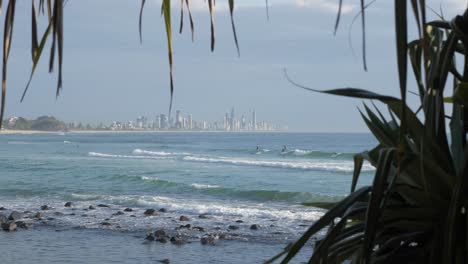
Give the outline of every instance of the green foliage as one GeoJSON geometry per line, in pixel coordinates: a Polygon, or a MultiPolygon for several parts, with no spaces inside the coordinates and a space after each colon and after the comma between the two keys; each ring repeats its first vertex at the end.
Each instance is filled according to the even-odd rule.
{"type": "MultiPolygon", "coordinates": [[[[391,120],[387,120],[378,109],[373,110],[365,104],[361,114],[369,129],[379,143],[374,149],[355,155],[355,168],[350,195],[335,205],[294,243],[268,262],[282,258],[282,263],[289,263],[313,236],[317,239],[309,263],[389,263],[468,263],[468,220],[467,216],[468,196],[468,151],[466,134],[468,129],[468,9],[463,16],[456,16],[451,22],[443,21],[426,22],[425,1],[413,1],[395,0],[396,42],[401,99],[383,95],[361,89],[349,88],[319,91],[293,83],[305,89],[336,95],[377,100],[388,107],[391,120]],[[421,115],[417,115],[406,103],[406,85],[408,56],[419,90],[421,115]],[[364,160],[375,166],[376,170],[372,185],[354,191],[358,181],[361,166],[364,160]],[[410,3],[417,22],[419,38],[411,42],[407,42],[407,7],[410,3]],[[459,72],[455,58],[462,58],[464,62],[459,72]],[[451,116],[446,115],[446,106],[452,107],[451,116]],[[327,229],[326,235],[318,235],[322,229],[327,229]],[[446,101],[452,104],[444,105],[444,94],[446,101]],[[446,131],[448,121],[450,130],[446,131]]],[[[316,204],[325,209],[329,204],[316,204]]]]}
{"type": "Polygon", "coordinates": [[[36,119],[32,120],[28,120],[22,117],[14,118],[5,122],[5,126],[7,129],[18,130],[26,130],[49,131],[62,131],[66,130],[65,123],[51,116],[41,116],[36,119]]]}

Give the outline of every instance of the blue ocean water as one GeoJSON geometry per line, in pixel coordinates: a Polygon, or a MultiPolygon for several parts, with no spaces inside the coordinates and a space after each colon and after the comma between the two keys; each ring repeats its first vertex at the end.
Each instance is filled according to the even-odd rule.
{"type": "MultiPolygon", "coordinates": [[[[267,245],[277,244],[282,245],[298,236],[309,225],[324,213],[321,209],[303,206],[302,202],[336,201],[348,193],[353,169],[352,154],[372,148],[377,143],[370,134],[270,133],[191,133],[160,132],[156,133],[79,133],[22,135],[18,134],[0,134],[0,205],[12,210],[37,211],[40,205],[47,204],[54,209],[43,213],[52,217],[44,225],[65,229],[102,230],[112,232],[143,232],[149,229],[162,228],[172,231],[180,224],[177,220],[180,215],[189,216],[192,225],[203,226],[207,231],[225,230],[236,221],[240,227],[235,233],[234,240],[267,245]],[[142,213],[147,208],[166,208],[164,216],[144,217],[142,213]],[[128,207],[134,208],[134,216],[111,217],[114,213],[128,207]],[[106,204],[111,207],[87,212],[84,217],[81,212],[91,205],[106,204]],[[250,224],[258,224],[261,228],[255,231],[249,229],[250,224]],[[63,204],[69,201],[74,203],[73,208],[65,208],[63,204]],[[113,225],[107,226],[100,225],[104,219],[113,225]],[[199,218],[199,214],[207,214],[209,218],[199,218]]],[[[365,164],[359,184],[367,184],[371,182],[374,170],[369,164],[365,164]]],[[[195,238],[201,235],[187,231],[190,237],[195,238]]]]}

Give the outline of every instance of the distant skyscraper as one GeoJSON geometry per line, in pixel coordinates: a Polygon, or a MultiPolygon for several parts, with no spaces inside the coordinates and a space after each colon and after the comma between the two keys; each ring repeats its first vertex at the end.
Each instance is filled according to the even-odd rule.
{"type": "Polygon", "coordinates": [[[178,110],[177,109],[176,114],[175,127],[178,128],[182,128],[183,124],[183,122],[181,112],[182,111],[178,110]]]}
{"type": "Polygon", "coordinates": [[[235,111],[233,106],[231,110],[230,121],[230,130],[233,131],[235,130],[235,111]]]}
{"type": "Polygon", "coordinates": [[[252,128],[254,131],[257,130],[257,121],[255,109],[252,114],[252,128]]]}
{"type": "Polygon", "coordinates": [[[193,128],[193,123],[192,116],[191,113],[188,117],[188,129],[192,130],[193,128]]]}

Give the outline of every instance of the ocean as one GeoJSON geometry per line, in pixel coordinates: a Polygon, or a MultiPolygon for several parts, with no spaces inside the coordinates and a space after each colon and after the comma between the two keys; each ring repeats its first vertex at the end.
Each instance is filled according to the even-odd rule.
{"type": "MultiPolygon", "coordinates": [[[[173,263],[259,263],[281,251],[288,243],[293,241],[325,212],[321,209],[305,206],[301,203],[310,202],[337,201],[349,193],[353,168],[353,154],[376,146],[376,140],[369,134],[323,133],[231,133],[209,132],[165,132],[143,133],[113,133],[13,134],[0,135],[0,207],[7,208],[1,214],[7,214],[13,210],[29,213],[41,212],[42,220],[35,220],[31,228],[11,233],[0,232],[0,246],[5,263],[30,263],[32,259],[39,263],[152,263],[167,258],[173,263]],[[172,235],[183,235],[188,243],[180,246],[144,240],[148,231],[161,229],[172,235]],[[224,235],[214,246],[201,245],[200,238],[208,234],[224,235]],[[145,209],[166,209],[152,216],[144,216],[145,209]],[[185,224],[202,227],[204,231],[180,226],[185,224]],[[188,217],[189,221],[178,221],[181,215],[188,217]],[[72,207],[64,207],[65,202],[73,202],[72,207]],[[41,210],[41,205],[47,205],[51,209],[41,210]],[[131,208],[133,212],[124,212],[124,208],[131,208]],[[258,226],[254,231],[250,227],[254,224],[258,226]],[[97,207],[100,203],[110,207],[97,207]],[[89,210],[89,206],[94,206],[97,210],[89,210]]],[[[359,185],[371,184],[374,169],[369,164],[364,164],[359,185]]],[[[310,252],[303,252],[299,259],[305,259],[310,252]]]]}

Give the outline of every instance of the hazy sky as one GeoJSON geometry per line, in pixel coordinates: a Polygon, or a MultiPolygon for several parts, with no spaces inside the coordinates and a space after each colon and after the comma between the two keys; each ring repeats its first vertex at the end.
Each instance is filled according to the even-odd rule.
{"type": "MultiPolygon", "coordinates": [[[[355,55],[348,44],[348,33],[352,19],[358,11],[357,0],[348,0],[344,8],[345,13],[337,37],[332,34],[338,0],[270,0],[270,21],[266,20],[264,0],[237,0],[235,18],[242,57],[237,57],[232,35],[226,0],[217,0],[215,23],[216,41],[215,53],[210,52],[209,14],[204,0],[191,0],[195,24],[195,42],[191,43],[187,13],[182,36],[178,34],[179,12],[176,5],[173,13],[174,41],[174,69],[175,87],[174,108],[193,115],[194,119],[221,120],[224,114],[234,105],[238,114],[248,114],[252,109],[256,110],[258,119],[289,125],[291,130],[306,131],[366,131],[357,111],[362,104],[357,100],[312,93],[295,87],[287,82],[282,72],[285,67],[296,81],[314,88],[323,89],[350,86],[368,89],[387,94],[398,95],[392,10],[392,1],[377,1],[368,11],[368,72],[363,71],[360,59],[360,20],[356,22],[351,33],[355,55]]],[[[65,10],[64,88],[60,98],[55,98],[56,74],[47,75],[48,49],[35,77],[24,103],[18,103],[31,68],[30,48],[30,1],[18,1],[16,21],[8,78],[7,115],[33,117],[44,114],[56,116],[64,120],[90,122],[133,119],[141,115],[152,117],[159,113],[167,113],[169,102],[169,89],[167,51],[163,20],[160,16],[160,1],[149,1],[144,12],[143,45],[139,44],[138,29],[139,0],[69,0],[65,10]]],[[[447,17],[463,12],[467,0],[432,1],[428,4],[438,11],[441,4],[447,17]]],[[[416,90],[413,80],[409,80],[410,89],[416,90]]],[[[415,102],[417,97],[409,97],[415,102]]]]}

